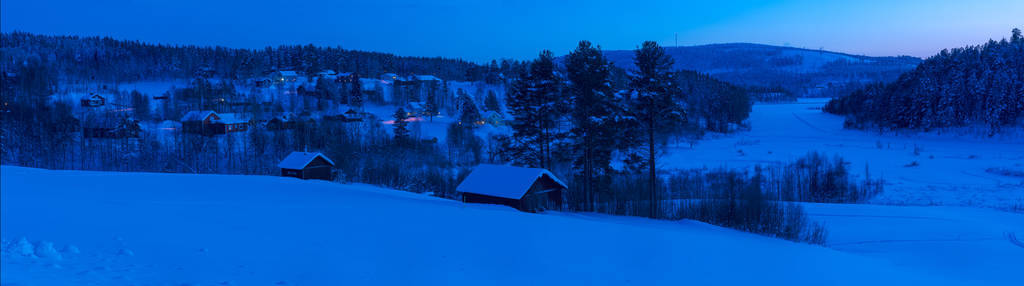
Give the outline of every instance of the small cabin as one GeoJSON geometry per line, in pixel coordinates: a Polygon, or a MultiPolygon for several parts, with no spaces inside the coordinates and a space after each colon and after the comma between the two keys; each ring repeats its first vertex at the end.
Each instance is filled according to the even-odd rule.
{"type": "Polygon", "coordinates": [[[82,97],[81,100],[81,106],[86,107],[96,107],[103,106],[105,103],[105,99],[104,97],[97,94],[90,94],[90,95],[82,97]]]}
{"type": "Polygon", "coordinates": [[[322,154],[317,152],[292,152],[277,165],[281,170],[281,176],[290,177],[294,177],[302,179],[309,179],[332,180],[334,176],[333,171],[335,163],[322,154]]]}
{"type": "Polygon", "coordinates": [[[457,186],[456,191],[462,192],[463,202],[507,205],[522,211],[535,212],[546,210],[557,210],[562,208],[563,200],[563,192],[567,189],[567,185],[546,169],[517,167],[501,165],[480,164],[457,186]]]}

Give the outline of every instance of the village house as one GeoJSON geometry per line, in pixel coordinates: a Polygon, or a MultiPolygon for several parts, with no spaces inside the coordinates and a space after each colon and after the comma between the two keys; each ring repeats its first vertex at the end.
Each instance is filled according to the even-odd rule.
{"type": "Polygon", "coordinates": [[[505,122],[505,118],[501,113],[494,111],[488,111],[483,114],[483,119],[485,123],[494,126],[504,126],[505,122]]]}
{"type": "Polygon", "coordinates": [[[335,82],[340,83],[345,83],[343,84],[351,83],[358,79],[353,73],[349,72],[344,72],[346,73],[338,73],[335,79],[335,82]]]}
{"type": "Polygon", "coordinates": [[[407,116],[414,117],[424,115],[426,112],[426,104],[423,102],[415,101],[411,101],[406,104],[404,108],[407,113],[407,116]]]}
{"type": "Polygon", "coordinates": [[[220,118],[219,122],[223,124],[224,132],[226,133],[247,131],[250,124],[250,120],[245,115],[237,113],[223,113],[219,114],[220,118]]]}
{"type": "Polygon", "coordinates": [[[97,107],[105,105],[106,99],[102,96],[94,93],[89,95],[81,97],[81,106],[86,107],[97,107]]]}
{"type": "Polygon", "coordinates": [[[297,82],[299,76],[296,71],[288,70],[281,71],[277,71],[271,74],[270,78],[275,82],[279,82],[283,83],[288,82],[297,82]]]}
{"type": "Polygon", "coordinates": [[[248,126],[250,122],[246,116],[234,113],[229,113],[219,114],[213,111],[189,111],[181,120],[183,132],[188,133],[200,134],[209,136],[214,135],[225,134],[231,132],[239,132],[248,130],[248,126]]]}
{"type": "Polygon", "coordinates": [[[480,164],[457,186],[456,191],[461,192],[463,197],[463,202],[507,205],[520,210],[532,212],[561,209],[563,200],[563,192],[568,186],[546,169],[517,167],[512,166],[480,164]]]}
{"type": "Polygon", "coordinates": [[[348,109],[344,114],[348,121],[353,122],[363,121],[364,115],[362,112],[357,111],[353,109],[348,109]]]}
{"type": "Polygon", "coordinates": [[[393,81],[399,79],[399,77],[397,74],[393,73],[385,73],[381,75],[380,79],[382,80],[389,81],[393,81]]]}
{"type": "Polygon", "coordinates": [[[295,116],[291,113],[285,113],[281,115],[275,116],[266,122],[265,128],[269,130],[287,130],[295,128],[295,124],[294,120],[295,116]]]}
{"type": "Polygon", "coordinates": [[[107,113],[86,113],[81,121],[82,127],[82,136],[85,138],[138,138],[141,130],[141,127],[138,121],[122,115],[107,113]]]}
{"type": "Polygon", "coordinates": [[[250,85],[261,88],[270,86],[273,84],[273,80],[271,78],[265,77],[257,77],[259,78],[255,78],[248,80],[250,81],[250,85]]]}
{"type": "Polygon", "coordinates": [[[335,166],[334,162],[322,154],[317,152],[292,152],[277,165],[281,170],[281,176],[298,178],[303,179],[309,179],[332,180],[334,177],[333,171],[335,166]]]}

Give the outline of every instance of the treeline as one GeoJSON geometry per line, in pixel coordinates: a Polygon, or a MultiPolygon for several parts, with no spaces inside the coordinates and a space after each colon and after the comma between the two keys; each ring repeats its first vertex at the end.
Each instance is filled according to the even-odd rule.
{"type": "Polygon", "coordinates": [[[945,50],[921,63],[917,68],[903,75],[895,82],[888,84],[874,84],[855,91],[846,96],[834,99],[825,106],[825,111],[847,116],[846,126],[856,128],[874,128],[887,129],[906,128],[928,130],[936,128],[980,125],[988,129],[991,136],[1003,127],[1021,124],[1021,119],[1024,114],[1024,40],[1019,29],[1013,29],[1010,40],[990,41],[984,45],[945,50]]]}
{"type": "Polygon", "coordinates": [[[412,74],[431,74],[448,80],[500,82],[502,72],[509,73],[518,62],[514,61],[493,61],[487,65],[480,65],[459,59],[432,57],[409,57],[383,53],[349,50],[339,47],[319,47],[311,45],[277,46],[260,49],[240,49],[221,47],[204,47],[188,45],[165,45],[113,39],[106,37],[48,36],[20,32],[0,33],[0,71],[12,72],[24,61],[38,61],[50,67],[58,80],[118,82],[156,79],[191,78],[200,73],[206,73],[210,76],[231,79],[245,79],[264,75],[275,70],[295,70],[311,74],[330,69],[341,72],[354,72],[367,77],[374,77],[383,73],[412,74]]]}
{"type": "Polygon", "coordinates": [[[855,203],[865,202],[883,191],[884,181],[880,178],[873,178],[867,169],[863,178],[850,174],[849,163],[840,157],[812,152],[783,165],[755,166],[750,169],[707,168],[666,171],[660,173],[656,183],[660,191],[657,204],[651,204],[647,195],[636,191],[637,186],[649,183],[644,176],[627,172],[620,172],[612,176],[609,191],[601,195],[600,201],[596,203],[595,211],[610,214],[637,216],[647,216],[666,219],[692,219],[716,225],[793,240],[821,244],[825,238],[825,227],[810,222],[800,205],[792,202],[855,203]]]}

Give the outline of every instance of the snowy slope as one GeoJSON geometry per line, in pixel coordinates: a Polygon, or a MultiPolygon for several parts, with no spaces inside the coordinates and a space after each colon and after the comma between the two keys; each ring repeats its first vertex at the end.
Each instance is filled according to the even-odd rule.
{"type": "Polygon", "coordinates": [[[0,169],[0,228],[4,242],[0,280],[5,285],[330,285],[363,284],[582,285],[934,285],[957,284],[950,276],[930,275],[877,258],[747,234],[688,221],[673,222],[594,215],[552,213],[528,214],[497,206],[473,205],[362,185],[344,185],[279,177],[54,171],[5,166],[0,169]]]}
{"type": "Polygon", "coordinates": [[[852,173],[863,176],[867,166],[873,178],[883,177],[887,183],[884,193],[875,199],[873,203],[890,204],[976,206],[1004,209],[1024,209],[1024,177],[1016,177],[987,172],[991,168],[1004,168],[1014,170],[1024,170],[1024,143],[1020,139],[1002,140],[961,137],[951,135],[919,134],[898,135],[843,129],[843,117],[825,113],[820,110],[826,100],[809,99],[794,104],[754,104],[750,118],[751,130],[700,141],[691,149],[689,145],[681,142],[673,147],[661,161],[664,168],[690,168],[726,166],[736,168],[758,164],[769,165],[789,162],[811,151],[817,151],[832,155],[836,154],[853,163],[848,167],[852,173]]]}
{"type": "Polygon", "coordinates": [[[946,277],[976,285],[1020,285],[1024,259],[1024,214],[970,207],[857,205],[853,204],[803,204],[812,219],[823,222],[829,230],[829,247],[837,250],[890,261],[897,265],[915,268],[931,276],[946,277]]]}

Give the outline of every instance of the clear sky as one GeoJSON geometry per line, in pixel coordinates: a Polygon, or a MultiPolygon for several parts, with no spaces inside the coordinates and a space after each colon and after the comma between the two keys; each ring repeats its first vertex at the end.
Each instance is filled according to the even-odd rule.
{"type": "Polygon", "coordinates": [[[664,45],[674,45],[677,33],[679,45],[744,42],[791,46],[877,56],[904,55],[927,57],[942,49],[982,43],[988,39],[1008,37],[1013,27],[1024,27],[1024,0],[954,1],[947,0],[863,1],[791,0],[648,1],[644,0],[548,0],[443,0],[427,1],[405,0],[375,1],[353,0],[259,0],[237,1],[197,0],[1,0],[0,5],[0,30],[7,33],[14,30],[53,35],[94,35],[167,44],[190,44],[253,48],[284,44],[311,44],[395,53],[403,55],[459,57],[475,61],[483,61],[496,58],[532,58],[542,49],[551,49],[557,54],[565,54],[581,39],[591,40],[606,49],[632,49],[645,40],[655,40],[664,45]]]}

